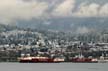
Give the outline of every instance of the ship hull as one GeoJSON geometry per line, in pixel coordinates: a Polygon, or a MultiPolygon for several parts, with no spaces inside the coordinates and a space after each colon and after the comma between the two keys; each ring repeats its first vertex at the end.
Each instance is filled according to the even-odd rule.
{"type": "Polygon", "coordinates": [[[59,63],[64,61],[58,61],[54,59],[48,58],[36,58],[26,59],[23,58],[19,59],[19,62],[22,63],[59,63]]]}
{"type": "Polygon", "coordinates": [[[74,63],[98,63],[98,61],[93,61],[92,59],[86,58],[72,58],[70,61],[74,63]]]}

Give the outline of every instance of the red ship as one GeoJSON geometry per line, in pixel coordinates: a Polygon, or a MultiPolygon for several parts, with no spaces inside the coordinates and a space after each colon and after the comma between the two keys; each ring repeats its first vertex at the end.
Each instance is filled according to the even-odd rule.
{"type": "Polygon", "coordinates": [[[53,63],[64,62],[64,59],[58,58],[54,58],[54,59],[47,57],[22,57],[18,59],[20,61],[18,62],[25,63],[53,63]]]}
{"type": "Polygon", "coordinates": [[[81,55],[81,56],[71,58],[70,61],[76,63],[97,63],[99,61],[97,59],[93,58],[86,58],[81,55]]]}

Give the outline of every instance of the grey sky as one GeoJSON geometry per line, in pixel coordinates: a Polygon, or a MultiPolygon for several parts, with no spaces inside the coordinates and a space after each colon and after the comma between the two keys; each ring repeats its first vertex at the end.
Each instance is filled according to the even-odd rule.
{"type": "Polygon", "coordinates": [[[19,20],[30,21],[28,20],[36,19],[40,20],[44,19],[59,18],[64,18],[79,17],[77,18],[82,17],[108,17],[108,1],[106,0],[0,0],[0,23],[6,24],[15,23],[19,20]]]}

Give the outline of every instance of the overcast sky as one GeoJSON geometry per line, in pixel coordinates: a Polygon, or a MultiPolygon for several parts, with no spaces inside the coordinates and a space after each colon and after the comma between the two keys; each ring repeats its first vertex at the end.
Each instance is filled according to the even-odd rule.
{"type": "Polygon", "coordinates": [[[19,20],[23,20],[26,21],[34,19],[40,20],[44,19],[63,18],[67,18],[76,17],[80,18],[89,17],[108,17],[108,0],[0,0],[0,23],[5,24],[15,23],[19,20]]]}

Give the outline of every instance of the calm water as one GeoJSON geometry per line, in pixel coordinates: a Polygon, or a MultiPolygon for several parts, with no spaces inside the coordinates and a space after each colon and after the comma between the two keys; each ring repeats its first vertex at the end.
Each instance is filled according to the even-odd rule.
{"type": "Polygon", "coordinates": [[[98,64],[92,63],[94,64],[90,63],[92,64],[86,63],[48,63],[50,64],[45,63],[41,64],[43,63],[37,63],[31,64],[33,63],[28,64],[30,63],[26,64],[25,62],[25,64],[21,63],[0,63],[0,71],[108,71],[108,63],[102,63],[104,64],[96,63],[98,64]]]}

